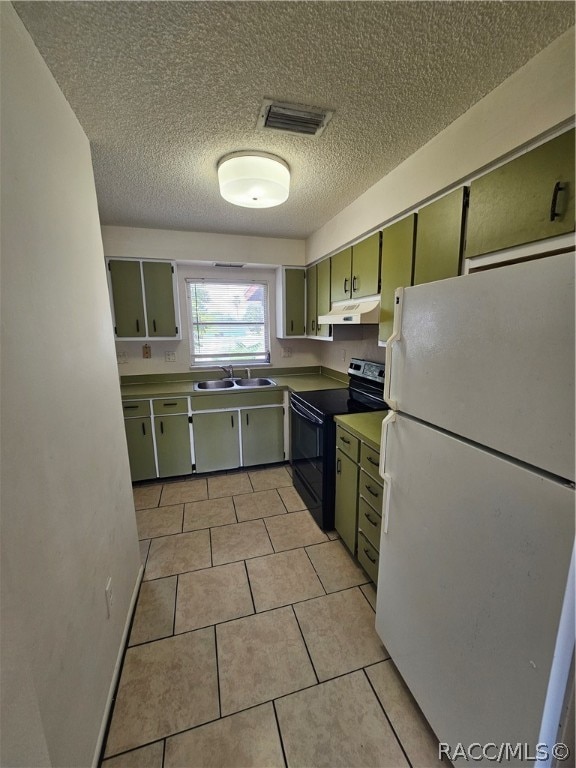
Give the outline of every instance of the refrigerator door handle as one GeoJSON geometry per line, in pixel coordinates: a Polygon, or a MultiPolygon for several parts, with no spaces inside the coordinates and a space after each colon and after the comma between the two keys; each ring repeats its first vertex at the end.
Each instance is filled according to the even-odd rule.
{"type": "Polygon", "coordinates": [[[386,456],[387,434],[389,425],[395,422],[397,417],[396,413],[391,410],[382,422],[380,452],[379,475],[384,479],[386,474],[385,469],[386,456]]]}
{"type": "Polygon", "coordinates": [[[397,288],[395,292],[395,304],[394,313],[393,330],[391,335],[386,342],[385,355],[385,370],[384,393],[384,399],[391,409],[396,409],[397,405],[396,400],[392,399],[390,390],[391,386],[392,358],[392,350],[393,344],[399,340],[401,336],[402,312],[404,288],[397,288]]]}
{"type": "Polygon", "coordinates": [[[384,473],[383,477],[385,485],[385,493],[383,505],[382,524],[382,536],[388,533],[389,516],[390,508],[391,481],[391,477],[388,473],[384,473]]]}

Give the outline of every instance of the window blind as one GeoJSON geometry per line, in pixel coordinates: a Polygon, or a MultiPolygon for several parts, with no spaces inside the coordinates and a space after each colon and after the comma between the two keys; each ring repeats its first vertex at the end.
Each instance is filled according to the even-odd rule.
{"type": "Polygon", "coordinates": [[[241,363],[265,363],[270,361],[270,345],[268,299],[268,286],[267,282],[245,281],[231,281],[208,279],[187,279],[187,297],[190,328],[191,362],[192,366],[241,363]]]}

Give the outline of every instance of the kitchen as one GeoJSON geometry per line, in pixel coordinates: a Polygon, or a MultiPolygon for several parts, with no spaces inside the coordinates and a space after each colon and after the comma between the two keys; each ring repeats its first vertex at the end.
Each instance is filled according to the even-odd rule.
{"type": "MultiPolygon", "coordinates": [[[[3,479],[3,607],[14,620],[5,647],[12,649],[18,663],[2,665],[12,691],[18,691],[24,718],[31,718],[26,740],[28,764],[90,764],[97,742],[139,564],[117,376],[188,372],[187,342],[150,341],[152,358],[142,358],[142,343],[114,342],[110,330],[109,296],[104,273],[104,257],[185,260],[184,253],[199,261],[301,266],[316,263],[454,186],[515,151],[570,127],[573,116],[573,40],[568,32],[538,54],[534,49],[525,68],[514,67],[508,79],[458,116],[430,142],[379,180],[377,176],[351,197],[349,204],[304,240],[291,237],[286,229],[257,236],[236,213],[235,234],[130,225],[105,224],[100,230],[88,144],[16,14],[3,6],[7,78],[3,93],[17,119],[5,133],[3,236],[4,291],[3,330],[3,420],[5,457],[3,479]],[[103,631],[104,585],[112,574],[115,592],[112,615],[103,631]],[[86,644],[90,644],[95,663],[86,665],[86,644]],[[174,350],[179,355],[175,366],[164,355],[174,350]],[[117,365],[117,353],[127,352],[128,362],[117,365]],[[75,617],[67,614],[66,605],[75,607],[75,617]],[[6,516],[6,510],[20,510],[22,514],[6,516]],[[43,648],[51,649],[51,660],[46,659],[43,648]]],[[[274,367],[321,366],[344,374],[351,356],[383,361],[375,329],[362,331],[360,341],[276,340],[274,367]]],[[[10,741],[20,743],[16,730],[5,729],[10,741]]],[[[93,139],[93,153],[98,157],[98,139],[93,139]]]]}

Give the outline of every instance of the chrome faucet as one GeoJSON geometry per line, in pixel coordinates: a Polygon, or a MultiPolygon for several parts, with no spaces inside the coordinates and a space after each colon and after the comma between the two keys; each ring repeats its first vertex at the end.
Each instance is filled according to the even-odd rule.
{"type": "Polygon", "coordinates": [[[232,379],[234,378],[234,374],[233,367],[232,365],[228,366],[220,366],[221,369],[226,373],[228,378],[232,379]]]}

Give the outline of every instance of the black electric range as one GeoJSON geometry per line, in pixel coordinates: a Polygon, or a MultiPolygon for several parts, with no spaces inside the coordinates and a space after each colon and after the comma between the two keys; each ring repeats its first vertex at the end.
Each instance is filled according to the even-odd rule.
{"type": "Polygon", "coordinates": [[[384,369],[383,363],[352,358],[348,369],[349,379],[348,388],[294,393],[290,394],[291,460],[294,485],[318,524],[325,530],[332,530],[334,526],[335,460],[336,445],[334,416],[355,413],[388,409],[383,397],[384,369]]]}

